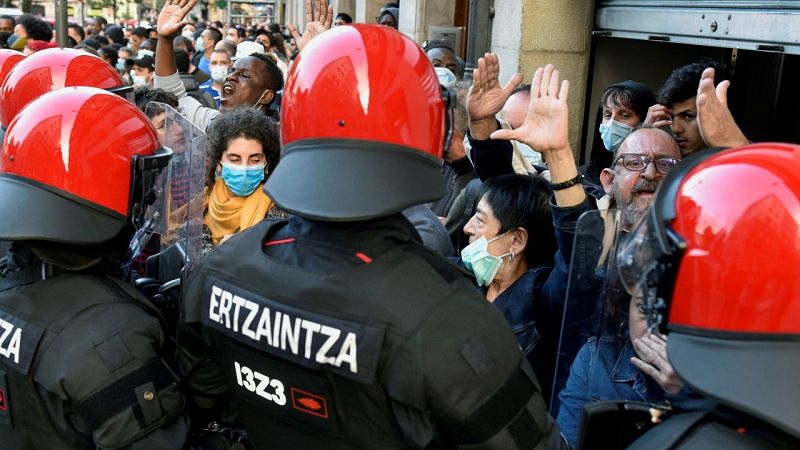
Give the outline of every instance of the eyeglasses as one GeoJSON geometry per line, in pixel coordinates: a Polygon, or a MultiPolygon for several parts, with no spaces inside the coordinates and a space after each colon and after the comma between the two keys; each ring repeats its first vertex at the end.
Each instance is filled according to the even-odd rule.
{"type": "Polygon", "coordinates": [[[660,157],[652,159],[644,155],[636,154],[627,154],[619,156],[615,161],[614,165],[621,161],[624,168],[633,171],[644,172],[651,162],[653,162],[658,173],[665,175],[676,165],[681,161],[679,159],[667,157],[660,157]]]}

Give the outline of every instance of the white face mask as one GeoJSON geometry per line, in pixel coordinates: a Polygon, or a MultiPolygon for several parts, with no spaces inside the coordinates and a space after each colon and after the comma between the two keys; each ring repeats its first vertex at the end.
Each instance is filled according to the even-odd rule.
{"type": "Polygon", "coordinates": [[[192,38],[193,40],[193,31],[185,27],[181,34],[185,37],[191,40],[192,38]]]}
{"type": "Polygon", "coordinates": [[[147,84],[147,78],[143,76],[136,75],[135,71],[131,70],[129,73],[131,78],[134,85],[135,86],[146,86],[147,84]]]}
{"type": "Polygon", "coordinates": [[[218,83],[223,83],[227,77],[229,69],[228,67],[220,66],[215,66],[210,69],[210,75],[213,80],[218,83]]]}

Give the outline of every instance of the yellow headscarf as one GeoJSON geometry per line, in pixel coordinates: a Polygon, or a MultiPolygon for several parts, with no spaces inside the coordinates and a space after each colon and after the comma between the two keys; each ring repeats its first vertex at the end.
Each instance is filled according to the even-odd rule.
{"type": "Polygon", "coordinates": [[[218,177],[212,189],[206,192],[208,205],[204,221],[211,231],[213,245],[218,245],[221,239],[226,235],[235,233],[253,226],[264,219],[272,204],[271,200],[262,190],[263,183],[257,187],[253,193],[246,197],[236,196],[231,193],[222,179],[218,177]]]}

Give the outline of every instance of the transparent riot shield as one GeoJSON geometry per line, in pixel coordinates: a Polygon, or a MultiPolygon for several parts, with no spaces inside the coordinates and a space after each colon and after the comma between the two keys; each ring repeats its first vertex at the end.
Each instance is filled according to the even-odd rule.
{"type": "Polygon", "coordinates": [[[162,250],[177,245],[185,258],[184,262],[189,269],[200,260],[200,250],[202,243],[202,225],[204,206],[204,186],[206,174],[206,134],[168,105],[151,101],[146,108],[146,113],[156,126],[162,145],[171,149],[173,153],[170,169],[170,180],[168,196],[168,214],[167,228],[161,237],[162,250]]]}
{"type": "Polygon", "coordinates": [[[136,287],[148,297],[163,314],[171,326],[177,322],[177,310],[181,281],[200,259],[204,204],[204,184],[206,173],[206,135],[171,107],[162,103],[149,102],[144,111],[156,129],[162,146],[171,150],[172,155],[168,168],[168,183],[161,194],[166,206],[164,210],[165,218],[156,238],[150,240],[144,245],[147,249],[146,268],[141,278],[135,280],[136,287]]]}
{"type": "Polygon", "coordinates": [[[558,393],[565,387],[572,363],[581,347],[590,336],[601,334],[604,330],[605,302],[610,278],[613,278],[613,262],[619,228],[619,213],[615,210],[599,211],[595,210],[584,213],[577,222],[567,289],[567,295],[563,310],[562,328],[556,362],[552,395],[549,405],[551,414],[556,418],[559,406],[558,393]]]}

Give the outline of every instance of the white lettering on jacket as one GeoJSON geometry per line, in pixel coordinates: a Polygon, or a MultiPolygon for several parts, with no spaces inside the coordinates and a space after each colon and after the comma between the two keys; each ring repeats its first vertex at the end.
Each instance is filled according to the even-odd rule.
{"type": "Polygon", "coordinates": [[[0,319],[0,355],[9,359],[13,359],[15,364],[19,364],[19,355],[22,338],[22,328],[16,327],[10,322],[0,319]]]}
{"type": "Polygon", "coordinates": [[[219,323],[223,327],[265,346],[269,346],[318,363],[339,367],[347,367],[352,374],[358,374],[357,355],[357,343],[356,334],[352,332],[343,333],[340,329],[298,317],[292,317],[288,314],[271,309],[215,286],[212,286],[210,297],[208,314],[209,320],[219,323]],[[331,353],[334,348],[339,348],[338,353],[331,353]],[[317,348],[315,354],[312,348],[317,348]]]}

